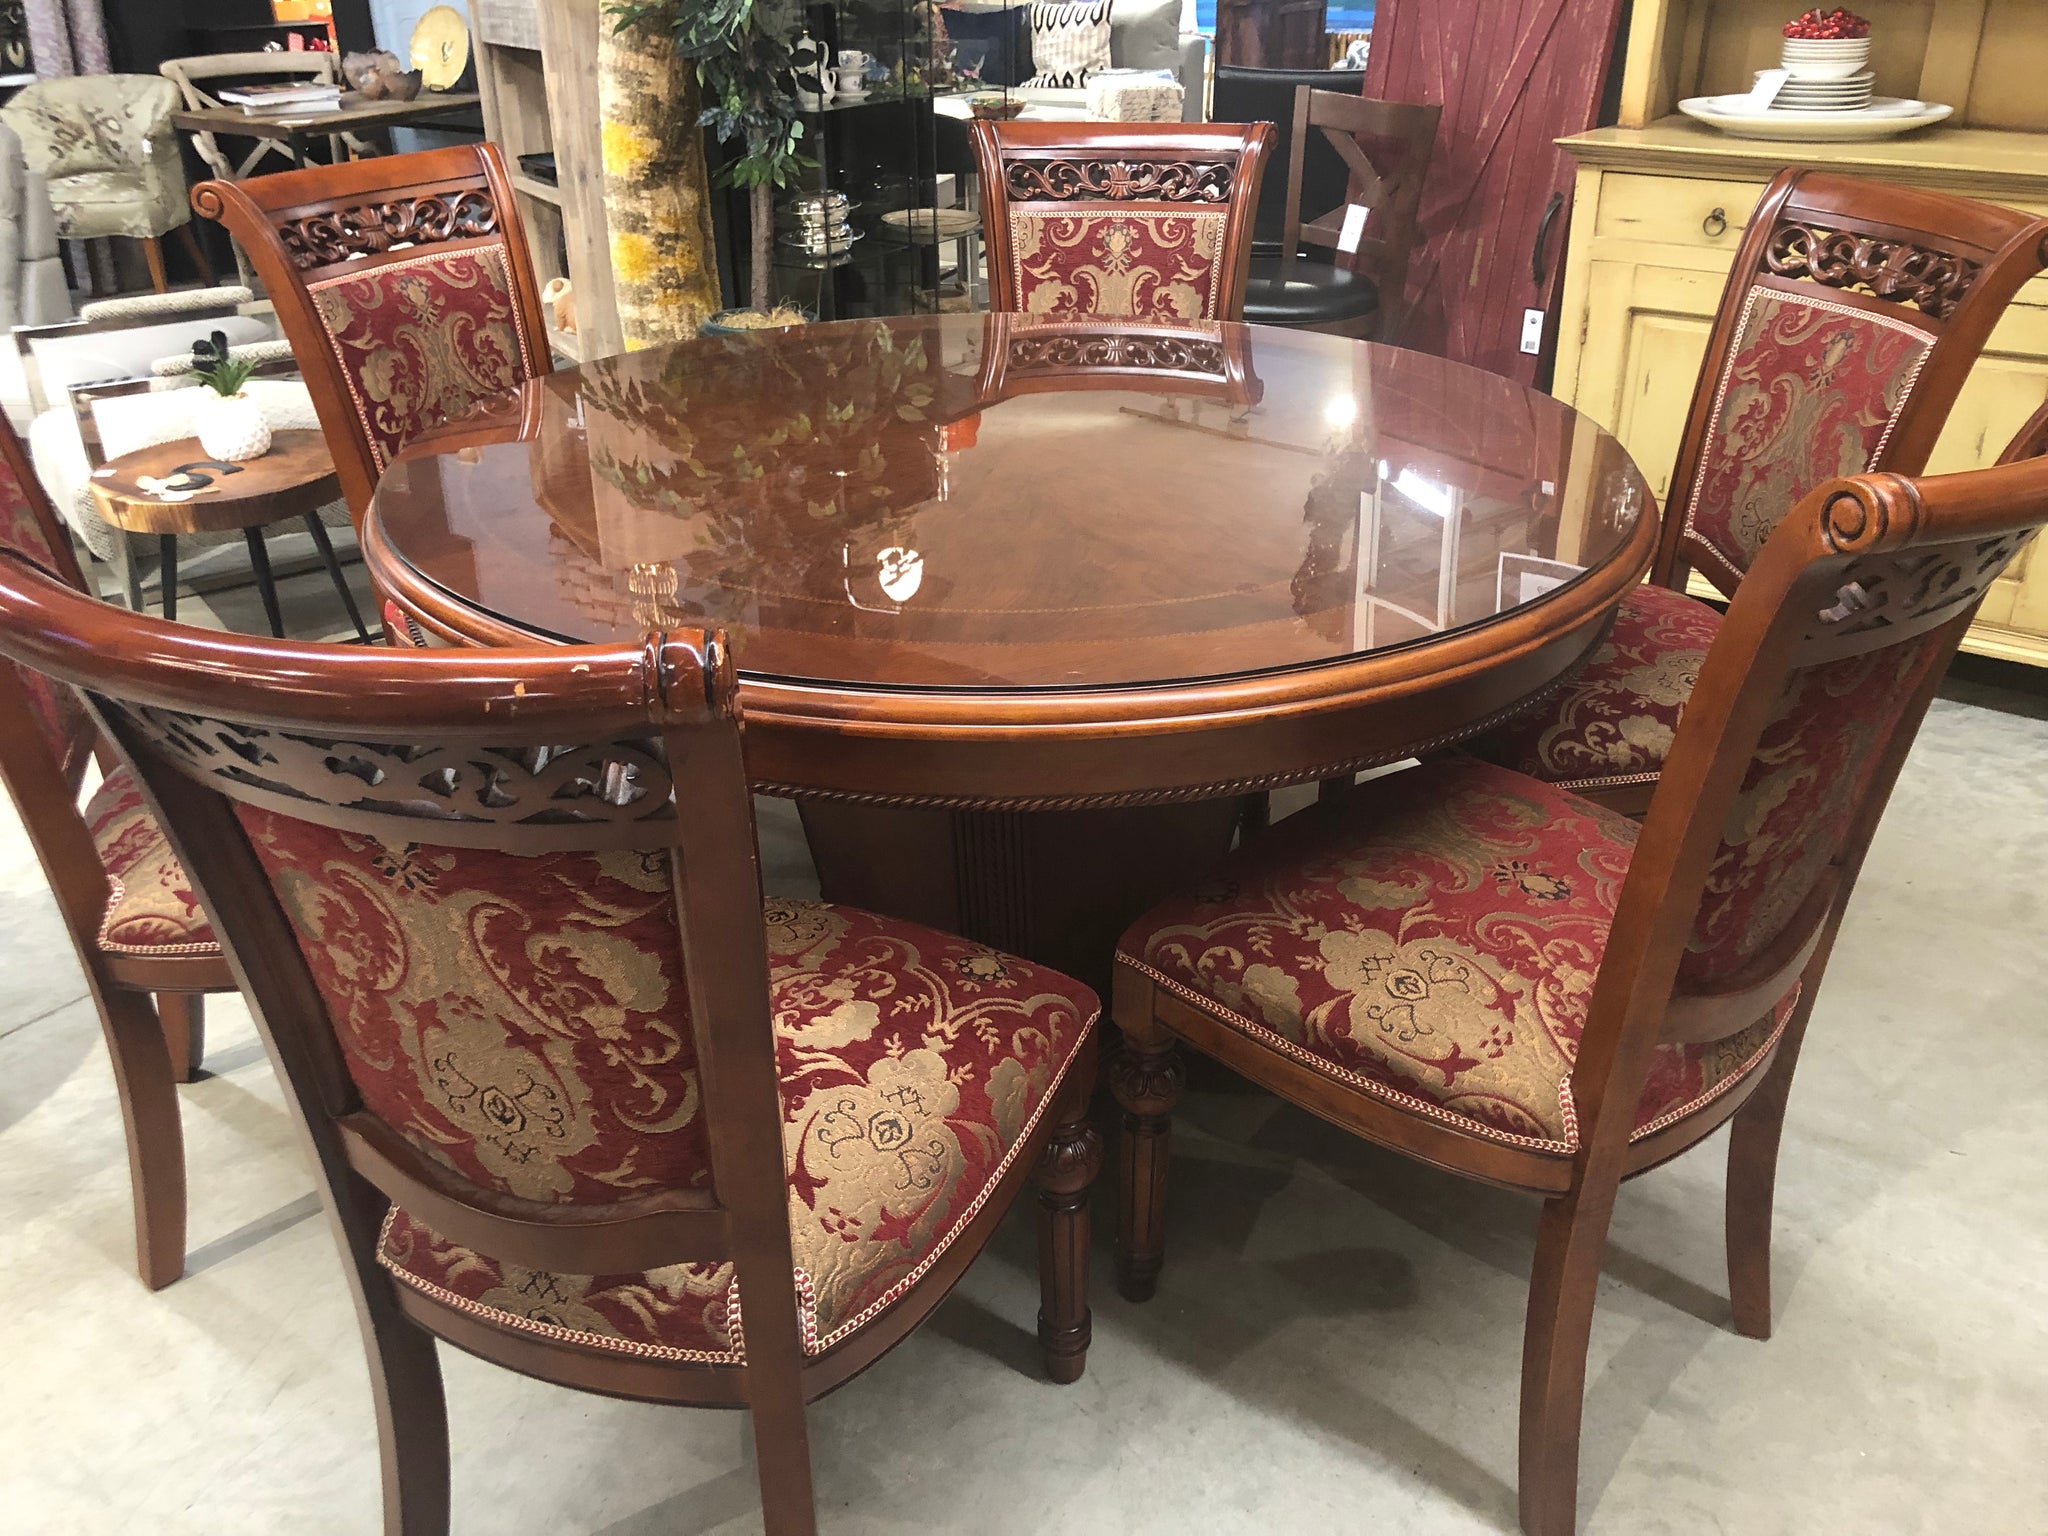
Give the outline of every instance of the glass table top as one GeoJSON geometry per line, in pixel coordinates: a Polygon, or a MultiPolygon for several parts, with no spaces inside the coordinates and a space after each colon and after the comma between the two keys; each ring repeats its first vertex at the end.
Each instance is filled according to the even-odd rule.
{"type": "Polygon", "coordinates": [[[705,340],[623,355],[537,379],[500,414],[420,441],[386,471],[373,510],[396,557],[460,602],[552,638],[606,642],[678,625],[724,626],[743,673],[850,688],[1041,690],[1143,687],[1319,666],[1485,624],[1623,556],[1651,503],[1644,480],[1617,441],[1566,405],[1508,380],[1422,354],[1303,332],[1228,324],[1052,323],[1027,316],[949,315],[840,323],[705,340]]]}

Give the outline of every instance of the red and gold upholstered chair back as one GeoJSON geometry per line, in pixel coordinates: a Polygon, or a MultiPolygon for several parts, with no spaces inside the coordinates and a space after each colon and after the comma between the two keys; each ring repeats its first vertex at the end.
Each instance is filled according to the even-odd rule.
{"type": "MultiPolygon", "coordinates": [[[[365,1294],[397,1305],[384,1266],[441,1274],[481,1251],[513,1276],[661,1273],[629,1303],[664,1313],[670,1338],[700,1338],[703,1359],[734,1359],[729,1285],[738,1262],[749,1338],[797,1337],[761,897],[730,658],[718,636],[680,630],[636,646],[431,651],[286,644],[197,633],[96,603],[0,556],[0,651],[77,684],[138,773],[199,892],[309,1128],[365,1294]]],[[[586,1309],[508,1298],[541,1338],[619,1330],[586,1309]]]]}
{"type": "Polygon", "coordinates": [[[194,208],[227,226],[261,277],[308,384],[352,511],[359,525],[382,471],[398,450],[423,431],[462,417],[482,402],[552,368],[526,237],[497,147],[486,143],[279,173],[241,182],[205,181],[192,190],[194,208]]]}
{"type": "Polygon", "coordinates": [[[1907,751],[1980,599],[2048,518],[2048,457],[2048,419],[2044,412],[1998,467],[1942,477],[1863,476],[1831,481],[1804,498],[1778,525],[1742,582],[1703,666],[1636,845],[1596,988],[1574,1088],[1582,1103],[1635,1102],[1625,1081],[1602,1095],[1583,1076],[1611,1069],[1624,1018],[1633,1020],[1644,1052],[1656,1039],[1737,1044],[1738,1034],[1781,1027],[1792,1012],[1772,1005],[1818,983],[1840,916],[1907,751]]]}
{"type": "Polygon", "coordinates": [[[972,125],[995,310],[1039,315],[1120,317],[1175,321],[1241,320],[1259,183],[1274,132],[1270,124],[976,123],[972,125]]]}
{"type": "Polygon", "coordinates": [[[1829,173],[1786,171],[1773,181],[1755,210],[1735,259],[1712,331],[1667,500],[1664,534],[1653,579],[1677,589],[1693,567],[1731,595],[1786,510],[1832,477],[1883,469],[1916,474],[1924,468],[1972,365],[2015,292],[2048,262],[2048,220],[1941,194],[1829,173]]]}

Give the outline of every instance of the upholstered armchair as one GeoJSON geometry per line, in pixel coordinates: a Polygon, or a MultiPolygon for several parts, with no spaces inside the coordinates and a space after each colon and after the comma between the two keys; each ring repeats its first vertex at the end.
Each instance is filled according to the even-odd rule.
{"type": "MultiPolygon", "coordinates": [[[[43,176],[28,169],[21,141],[11,130],[0,124],[0,328],[50,323],[73,313],[57,242],[55,217],[43,176]]],[[[11,403],[18,399],[19,389],[10,379],[4,397],[11,403]]]]}
{"type": "Polygon", "coordinates": [[[160,237],[176,230],[209,283],[210,267],[190,229],[185,180],[170,116],[180,103],[177,86],[162,77],[118,74],[45,80],[24,88],[0,110],[0,119],[21,139],[30,169],[44,176],[61,238],[125,237],[141,241],[156,291],[168,288],[160,237]]]}
{"type": "Polygon", "coordinates": [[[1612,630],[1577,677],[1546,704],[1470,747],[1484,757],[1634,815],[1647,805],[1721,616],[1685,593],[1693,570],[1731,597],[1787,508],[1830,476],[1883,468],[1912,474],[1924,467],[1973,364],[2017,290],[2048,263],[2048,220],[1934,192],[1822,172],[1784,171],[1772,182],[1752,215],[1714,322],[1674,472],[1651,581],[1631,591],[1612,630]]]}

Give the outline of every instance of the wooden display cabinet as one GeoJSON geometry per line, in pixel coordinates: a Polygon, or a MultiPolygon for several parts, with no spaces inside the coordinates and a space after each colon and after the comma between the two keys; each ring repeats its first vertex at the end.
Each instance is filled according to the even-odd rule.
{"type": "MultiPolygon", "coordinates": [[[[1680,98],[1747,89],[1756,69],[1776,64],[1783,24],[1806,7],[1802,0],[1634,0],[1618,124],[1563,141],[1579,162],[1554,392],[1614,430],[1664,496],[1717,302],[1749,212],[1771,176],[1788,165],[1818,166],[1946,191],[2033,212],[2048,212],[2048,7],[2042,0],[1855,0],[1854,9],[1871,19],[1877,93],[1936,100],[1957,108],[1950,122],[1888,141],[1841,145],[1735,139],[1675,113],[1680,98]]],[[[1978,363],[1929,465],[1934,471],[1989,464],[2048,394],[2048,276],[2025,286],[1978,363]]],[[[1965,649],[2048,667],[2048,553],[2032,545],[1988,596],[1965,649]]]]}
{"type": "Polygon", "coordinates": [[[502,148],[519,202],[539,283],[567,275],[574,291],[577,332],[565,334],[549,328],[549,343],[555,354],[572,362],[616,354],[624,349],[616,305],[605,211],[597,97],[597,56],[602,0],[469,0],[472,36],[487,137],[502,148]],[[554,153],[558,180],[551,185],[520,166],[520,155],[554,153]]]}

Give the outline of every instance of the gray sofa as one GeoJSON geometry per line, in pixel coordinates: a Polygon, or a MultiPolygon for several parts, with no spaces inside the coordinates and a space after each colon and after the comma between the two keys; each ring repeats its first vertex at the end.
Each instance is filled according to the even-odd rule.
{"type": "MultiPolygon", "coordinates": [[[[1208,40],[1199,34],[1181,35],[1182,0],[1115,0],[1111,14],[1111,68],[1173,71],[1180,79],[1184,93],[1184,121],[1202,121],[1205,117],[1208,40]]],[[[1025,118],[1079,120],[1085,116],[1085,89],[1066,90],[1019,86],[1010,92],[1028,103],[1025,118]]],[[[945,11],[980,15],[1004,11],[1027,12],[1030,0],[945,0],[945,11]]],[[[1018,26],[1028,48],[1028,28],[1019,18],[1018,26]]],[[[951,115],[966,116],[964,105],[951,115]]]]}

